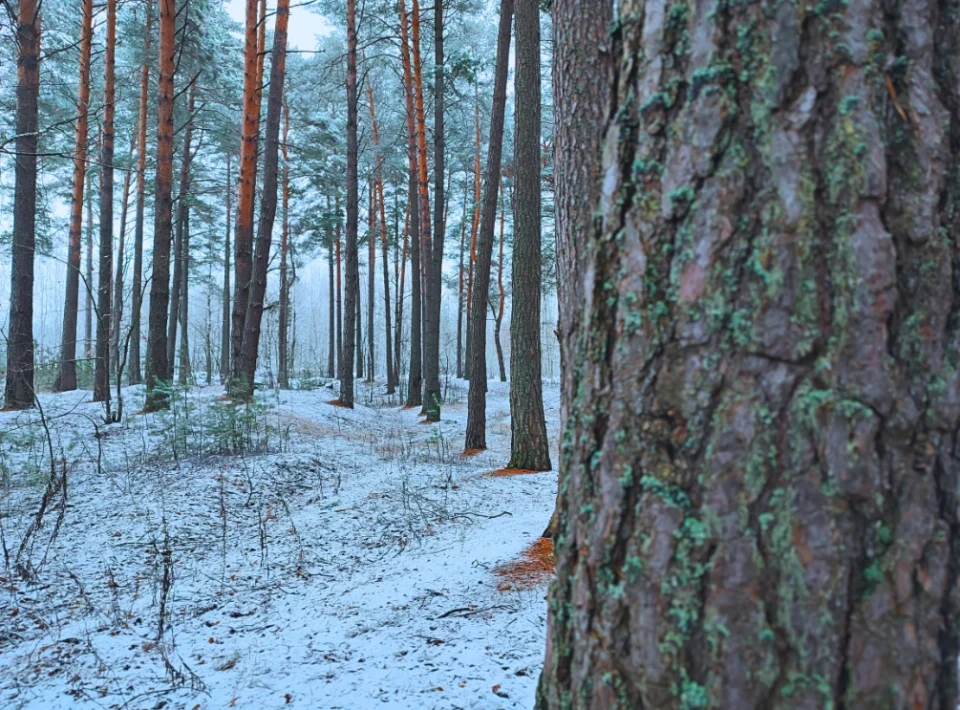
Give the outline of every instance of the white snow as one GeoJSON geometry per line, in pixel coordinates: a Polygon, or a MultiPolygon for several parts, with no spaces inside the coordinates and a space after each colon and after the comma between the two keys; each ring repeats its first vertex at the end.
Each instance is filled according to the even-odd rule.
{"type": "MultiPolygon", "coordinates": [[[[389,407],[346,409],[330,406],[331,389],[258,392],[259,409],[249,417],[219,401],[220,387],[180,394],[170,415],[133,414],[142,403],[142,387],[124,389],[128,414],[120,425],[102,426],[102,409],[84,392],[41,396],[55,454],[67,460],[67,504],[58,535],[50,542],[59,511],[53,504],[20,560],[34,566],[37,579],[26,582],[13,563],[25,532],[36,514],[50,471],[48,446],[37,412],[0,412],[0,520],[8,558],[0,583],[0,707],[50,709],[73,707],[137,708],[531,708],[543,653],[547,588],[500,593],[492,567],[517,557],[543,530],[553,505],[557,477],[553,473],[495,478],[483,474],[506,464],[509,453],[509,408],[506,385],[491,381],[488,396],[488,451],[471,458],[460,458],[466,414],[464,382],[452,386],[440,425],[422,425],[416,412],[389,407]],[[232,447],[232,431],[250,420],[249,450],[241,454],[215,453],[232,447]],[[166,628],[158,642],[163,575],[173,578],[167,596],[166,628]]],[[[548,427],[556,434],[558,397],[555,385],[546,389],[548,427]]],[[[360,402],[380,398],[380,387],[359,395],[360,402]]]]}

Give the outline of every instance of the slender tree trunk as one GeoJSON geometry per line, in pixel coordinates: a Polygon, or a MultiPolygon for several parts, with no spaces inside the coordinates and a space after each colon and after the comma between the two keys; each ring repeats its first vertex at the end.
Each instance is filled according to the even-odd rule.
{"type": "Polygon", "coordinates": [[[227,150],[226,159],[226,226],[224,246],[223,271],[222,308],[220,370],[221,382],[225,384],[229,381],[231,373],[231,347],[230,256],[231,246],[230,242],[232,209],[231,200],[234,188],[231,173],[231,153],[227,150]]]}
{"type": "Polygon", "coordinates": [[[147,125],[149,79],[149,62],[152,40],[152,0],[146,0],[146,18],[139,102],[137,139],[138,143],[136,220],[134,242],[134,260],[132,280],[131,331],[130,342],[129,384],[138,384],[142,382],[141,350],[141,325],[143,294],[143,285],[142,281],[145,203],[147,125]]]}
{"type": "Polygon", "coordinates": [[[189,323],[190,243],[190,211],[188,206],[184,214],[184,223],[182,241],[181,268],[182,284],[179,314],[180,324],[180,338],[178,383],[182,386],[186,386],[191,377],[191,365],[188,327],[189,323]]]}
{"type": "Polygon", "coordinates": [[[420,219],[421,211],[418,188],[419,182],[419,166],[418,133],[415,108],[413,83],[407,27],[408,23],[404,0],[399,0],[401,47],[401,56],[405,89],[409,174],[408,208],[410,217],[411,295],[411,325],[409,375],[406,407],[414,407],[422,405],[422,342],[421,319],[422,306],[421,297],[420,219]]]}
{"type": "MultiPolygon", "coordinates": [[[[727,6],[721,13],[702,5],[680,20],[652,12],[652,2],[621,2],[619,16],[637,19],[612,33],[614,67],[603,84],[612,101],[603,121],[583,127],[606,137],[601,157],[602,193],[591,206],[600,216],[580,251],[584,301],[572,372],[557,552],[557,579],[550,592],[547,657],[537,699],[539,708],[918,708],[952,710],[958,705],[958,574],[960,567],[955,350],[960,339],[956,261],[960,149],[960,96],[950,58],[957,56],[960,18],[956,5],[903,3],[896,14],[881,0],[835,5],[822,17],[794,13],[795,7],[763,0],[727,6]],[[899,68],[884,77],[875,62],[895,57],[899,68]]],[[[563,23],[558,32],[558,54],[570,53],[563,23]]]]}
{"type": "Polygon", "coordinates": [[[356,337],[359,332],[359,272],[357,247],[358,231],[358,209],[357,84],[356,0],[347,0],[347,67],[346,88],[347,110],[347,153],[346,180],[347,184],[346,213],[346,290],[344,302],[344,314],[340,401],[343,405],[352,408],[354,404],[354,374],[353,367],[356,345],[356,337]]]}
{"type": "Polygon", "coordinates": [[[377,205],[375,179],[368,184],[369,193],[368,208],[369,208],[367,237],[368,245],[368,283],[367,322],[367,340],[368,344],[367,361],[367,381],[373,383],[375,374],[374,347],[375,343],[374,315],[375,311],[375,273],[377,233],[377,222],[376,217],[377,205]]]}
{"type": "Polygon", "coordinates": [[[265,130],[265,146],[263,192],[248,306],[244,325],[240,369],[244,396],[248,399],[252,398],[259,348],[260,334],[266,287],[272,234],[277,208],[279,146],[279,136],[283,101],[287,32],[289,13],[289,0],[278,0],[273,48],[271,54],[271,70],[265,130]]]}
{"type": "Polygon", "coordinates": [[[168,324],[167,347],[168,373],[165,379],[173,381],[177,350],[177,341],[182,295],[185,291],[185,270],[184,272],[186,231],[188,225],[192,159],[192,141],[193,117],[195,110],[195,94],[196,82],[190,86],[188,102],[188,116],[184,132],[184,138],[181,159],[181,168],[174,242],[172,288],[170,304],[170,315],[168,324]]]}
{"type": "MultiPolygon", "coordinates": [[[[326,227],[328,248],[329,284],[329,346],[327,378],[332,379],[336,376],[339,352],[336,339],[337,324],[337,314],[336,297],[337,285],[335,279],[334,245],[333,240],[333,229],[328,219],[326,227]]],[[[327,201],[327,212],[330,212],[329,195],[327,201]]]]}
{"type": "Polygon", "coordinates": [[[356,303],[356,334],[355,341],[356,363],[356,376],[358,380],[364,378],[363,328],[361,300],[358,292],[358,297],[356,303]]]}
{"type": "Polygon", "coordinates": [[[470,450],[485,449],[487,372],[486,367],[486,303],[488,296],[494,231],[500,178],[510,36],[513,12],[513,0],[501,0],[490,136],[482,209],[477,241],[477,257],[475,281],[471,296],[469,320],[470,336],[470,385],[468,395],[468,414],[465,449],[470,450]]]}
{"type": "MultiPolygon", "coordinates": [[[[554,0],[552,7],[554,49],[552,73],[554,101],[554,185],[558,316],[561,385],[560,432],[567,431],[568,403],[573,401],[572,355],[580,325],[580,315],[584,301],[581,251],[592,228],[596,200],[599,194],[598,172],[601,134],[596,127],[606,118],[609,101],[608,74],[611,62],[609,30],[613,17],[613,5],[603,1],[554,0]]],[[[543,535],[553,538],[558,526],[560,499],[558,495],[556,508],[543,535]]]]}
{"type": "Polygon", "coordinates": [[[95,374],[93,401],[106,402],[109,413],[110,389],[110,342],[112,314],[113,242],[114,144],[115,84],[116,0],[107,0],[106,36],[104,61],[105,71],[104,107],[102,128],[100,198],[100,241],[98,275],[95,374]]]}
{"type": "MultiPolygon", "coordinates": [[[[442,394],[440,384],[440,327],[442,284],[442,267],[444,251],[446,217],[444,148],[444,55],[443,32],[443,1],[436,1],[434,5],[435,68],[434,73],[434,180],[434,231],[431,249],[423,257],[428,271],[426,308],[427,322],[425,344],[425,374],[424,407],[428,422],[440,421],[442,394]]],[[[421,174],[425,173],[425,164],[421,169],[421,174]]],[[[429,211],[429,202],[425,208],[429,211]]],[[[419,0],[414,0],[415,7],[419,0]]]]}
{"type": "Polygon", "coordinates": [[[176,18],[176,0],[160,0],[160,21],[158,102],[157,163],[155,198],[156,209],[152,266],[150,309],[148,319],[147,376],[147,395],[144,410],[152,411],[169,406],[168,397],[162,385],[168,374],[166,331],[169,302],[170,261],[172,221],[173,127],[176,18]]]}
{"type": "Polygon", "coordinates": [[[505,218],[505,205],[503,197],[503,183],[501,179],[500,188],[500,200],[501,204],[500,217],[499,250],[497,278],[498,282],[498,304],[495,314],[495,327],[494,336],[497,355],[500,381],[506,383],[507,379],[503,350],[500,336],[505,307],[505,292],[503,276],[504,264],[505,218]]]}
{"type": "Polygon", "coordinates": [[[111,352],[110,356],[111,370],[111,376],[118,371],[121,359],[120,338],[123,306],[124,269],[126,242],[126,229],[129,203],[131,176],[131,167],[136,135],[132,134],[129,154],[126,164],[128,169],[124,171],[124,178],[122,190],[120,229],[117,249],[111,325],[111,352]]]}
{"type": "Polygon", "coordinates": [[[343,379],[342,370],[344,366],[343,333],[343,303],[342,264],[342,253],[339,193],[335,197],[336,220],[335,225],[335,249],[336,271],[336,342],[338,371],[338,378],[343,379]]]}
{"type": "Polygon", "coordinates": [[[285,99],[283,103],[284,113],[283,139],[281,145],[281,149],[283,157],[282,200],[280,263],[279,321],[278,328],[278,377],[280,388],[289,389],[289,367],[288,343],[289,309],[288,257],[289,224],[288,216],[289,198],[289,162],[287,146],[289,130],[289,106],[285,99]]]}
{"type": "Polygon", "coordinates": [[[396,316],[394,349],[395,363],[395,381],[399,386],[401,383],[401,361],[403,326],[403,321],[405,290],[406,262],[408,257],[409,240],[409,224],[410,214],[407,210],[404,219],[404,228],[401,253],[396,266],[398,270],[396,296],[396,316]]]}
{"type": "MultiPolygon", "coordinates": [[[[234,294],[232,315],[231,352],[232,367],[231,388],[243,389],[245,385],[240,382],[241,352],[253,265],[253,245],[254,229],[253,224],[258,148],[260,109],[260,44],[258,40],[258,17],[256,0],[247,0],[245,19],[245,36],[242,139],[240,161],[240,182],[238,194],[238,208],[234,242],[234,294]]],[[[264,24],[261,13],[260,26],[264,24]]]]}
{"type": "Polygon", "coordinates": [[[58,373],[54,385],[54,392],[74,391],[77,387],[76,369],[82,226],[87,158],[88,127],[89,123],[90,63],[92,48],[92,34],[93,0],[83,0],[81,12],[80,65],[74,149],[74,159],[69,229],[64,311],[61,342],[61,354],[58,373]]]}
{"type": "Polygon", "coordinates": [[[458,281],[457,326],[456,374],[458,379],[463,378],[463,337],[464,285],[465,281],[464,274],[464,261],[467,208],[467,191],[464,187],[464,210],[461,222],[461,229],[459,253],[458,281]]]}
{"type": "MultiPolygon", "coordinates": [[[[84,359],[89,360],[94,357],[93,344],[94,283],[93,278],[94,271],[93,266],[94,261],[93,252],[93,203],[94,195],[92,185],[88,185],[87,194],[86,262],[85,267],[86,271],[84,282],[85,304],[84,359]]],[[[98,135],[96,155],[100,156],[102,141],[98,135]]],[[[98,180],[102,180],[102,171],[98,171],[98,180]]]]}
{"type": "Polygon", "coordinates": [[[478,89],[475,83],[475,155],[474,178],[474,201],[472,215],[467,282],[466,311],[467,325],[465,340],[465,378],[470,379],[471,343],[470,312],[472,300],[474,276],[477,259],[477,235],[479,230],[481,207],[481,132],[478,89]]]}
{"type": "MultiPolygon", "coordinates": [[[[396,385],[393,365],[392,330],[390,303],[389,267],[388,258],[388,242],[383,184],[383,167],[380,149],[379,128],[377,122],[372,84],[368,84],[368,95],[374,144],[376,156],[375,188],[377,192],[377,200],[379,207],[379,230],[382,249],[382,263],[385,313],[385,356],[387,379],[387,394],[394,394],[396,385]]],[[[371,343],[373,330],[371,318],[371,343]]],[[[373,277],[371,272],[371,282],[373,277]]]]}
{"type": "Polygon", "coordinates": [[[4,403],[7,408],[21,409],[32,407],[34,400],[33,283],[34,273],[37,164],[40,33],[40,8],[36,0],[19,0],[17,20],[17,92],[15,184],[10,302],[10,311],[7,329],[7,360],[4,403]]]}
{"type": "Polygon", "coordinates": [[[551,466],[543,403],[542,381],[541,326],[541,282],[542,278],[541,229],[540,137],[540,28],[538,0],[516,0],[515,144],[514,149],[515,190],[513,203],[514,231],[512,266],[511,354],[510,361],[511,452],[509,468],[538,471],[550,470],[551,466]]]}

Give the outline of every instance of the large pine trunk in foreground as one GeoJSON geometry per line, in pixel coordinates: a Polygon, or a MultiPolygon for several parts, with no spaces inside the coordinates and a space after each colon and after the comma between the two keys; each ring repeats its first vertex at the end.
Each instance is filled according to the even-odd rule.
{"type": "Polygon", "coordinates": [[[538,696],[539,708],[957,708],[958,574],[960,555],[957,442],[960,337],[957,222],[960,100],[955,66],[960,13],[954,4],[926,2],[831,3],[823,14],[765,0],[663,13],[660,3],[624,0],[614,36],[611,122],[603,126],[601,221],[584,246],[584,306],[567,432],[555,585],[551,588],[547,656],[538,696]]]}
{"type": "Polygon", "coordinates": [[[543,403],[541,349],[540,339],[542,258],[541,239],[540,134],[540,33],[538,0],[517,0],[515,5],[516,63],[515,88],[516,95],[514,159],[515,167],[514,219],[515,227],[512,269],[512,294],[510,374],[511,451],[509,468],[542,471],[551,469],[543,403]]]}
{"type": "Polygon", "coordinates": [[[5,407],[21,409],[32,406],[34,398],[33,302],[37,173],[39,68],[40,42],[40,4],[32,0],[20,0],[16,25],[18,49],[15,184],[9,321],[7,327],[7,352],[5,394],[5,407]]]}
{"type": "Polygon", "coordinates": [[[358,198],[357,91],[357,53],[356,8],[355,0],[347,0],[347,40],[348,44],[346,88],[347,108],[346,222],[345,253],[345,291],[343,301],[343,316],[340,379],[340,403],[352,409],[354,402],[354,357],[357,350],[356,339],[359,332],[358,313],[359,305],[358,222],[358,198]]]}

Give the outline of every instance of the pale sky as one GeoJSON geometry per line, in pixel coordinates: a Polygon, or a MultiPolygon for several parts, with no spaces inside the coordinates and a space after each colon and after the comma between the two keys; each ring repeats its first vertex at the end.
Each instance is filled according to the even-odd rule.
{"type": "MultiPolygon", "coordinates": [[[[315,39],[317,35],[324,36],[328,35],[334,30],[326,19],[312,10],[316,6],[304,6],[301,0],[292,0],[291,5],[288,33],[288,45],[292,48],[303,50],[315,50],[316,43],[315,39]]],[[[225,7],[230,17],[243,25],[245,20],[245,0],[225,0],[225,7]]],[[[268,0],[268,14],[272,13],[276,6],[275,0],[268,0]]],[[[271,16],[268,20],[268,29],[273,28],[273,20],[271,16]]]]}

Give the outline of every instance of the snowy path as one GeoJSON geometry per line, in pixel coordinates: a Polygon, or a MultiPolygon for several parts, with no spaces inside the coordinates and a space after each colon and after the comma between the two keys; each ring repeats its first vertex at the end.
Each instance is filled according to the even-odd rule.
{"type": "MultiPolygon", "coordinates": [[[[461,459],[465,404],[446,406],[440,425],[422,425],[414,412],[390,408],[346,410],[329,405],[330,390],[266,392],[255,422],[217,402],[218,387],[180,397],[172,415],[134,415],[94,436],[99,410],[84,392],[42,398],[55,449],[67,459],[67,506],[59,534],[47,550],[58,512],[52,509],[21,557],[37,568],[37,582],[25,583],[11,565],[25,531],[35,515],[49,472],[47,444],[35,414],[0,413],[0,518],[11,564],[0,586],[0,706],[14,708],[104,707],[109,708],[531,708],[542,656],[545,626],[545,587],[500,593],[491,568],[515,557],[542,532],[552,506],[556,482],[554,473],[493,479],[482,474],[505,464],[509,453],[509,410],[506,386],[491,382],[488,406],[490,452],[461,459]],[[238,455],[213,454],[232,445],[239,430],[256,451],[238,455]],[[161,602],[165,607],[165,629],[158,641],[161,602]]],[[[555,388],[547,390],[547,422],[555,435],[558,397],[555,388]]],[[[140,403],[140,390],[130,388],[126,399],[140,403]]]]}

